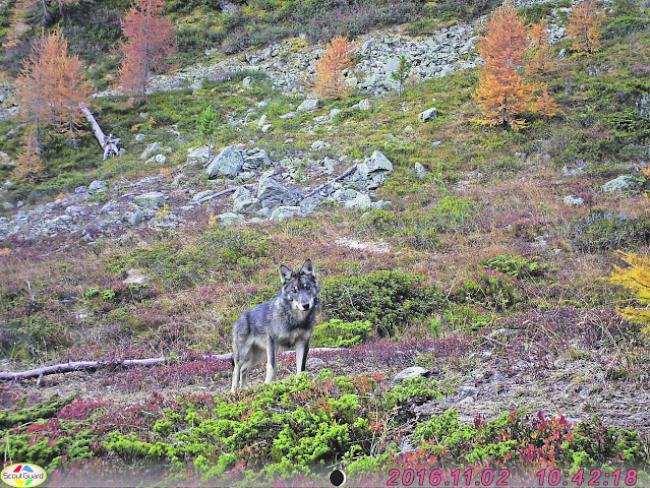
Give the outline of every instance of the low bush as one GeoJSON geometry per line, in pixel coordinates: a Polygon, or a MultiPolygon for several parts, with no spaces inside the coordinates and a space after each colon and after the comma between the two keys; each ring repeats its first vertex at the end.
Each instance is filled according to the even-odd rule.
{"type": "Polygon", "coordinates": [[[436,288],[423,286],[419,276],[400,272],[379,271],[357,276],[330,277],[323,280],[321,291],[322,305],[325,316],[351,322],[367,319],[375,326],[379,336],[393,336],[403,329],[405,325],[423,320],[433,311],[443,307],[446,300],[444,294],[436,288]]]}
{"type": "Polygon", "coordinates": [[[372,332],[372,325],[370,321],[363,321],[347,322],[337,319],[333,319],[318,325],[314,329],[311,340],[312,345],[318,347],[348,347],[361,344],[366,341],[372,332]]]}
{"type": "Polygon", "coordinates": [[[517,284],[514,279],[502,273],[490,270],[480,271],[474,278],[465,280],[462,285],[452,292],[452,296],[453,300],[461,303],[471,304],[487,308],[498,312],[506,310],[526,301],[526,297],[517,284]]]}
{"type": "Polygon", "coordinates": [[[499,255],[489,259],[482,264],[484,268],[500,272],[516,278],[542,277],[550,268],[547,264],[529,260],[523,257],[514,255],[505,254],[499,255]]]}
{"type": "Polygon", "coordinates": [[[595,252],[610,249],[627,249],[650,244],[650,220],[646,217],[629,217],[621,214],[616,215],[609,211],[597,209],[585,216],[577,219],[570,227],[568,232],[570,241],[577,250],[583,252],[595,252]]]}

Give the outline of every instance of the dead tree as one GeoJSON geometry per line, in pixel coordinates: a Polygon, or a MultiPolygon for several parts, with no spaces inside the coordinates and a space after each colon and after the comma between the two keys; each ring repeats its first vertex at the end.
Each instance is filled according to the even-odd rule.
{"type": "Polygon", "coordinates": [[[89,108],[82,102],[79,107],[86,118],[92,129],[94,134],[98,141],[104,152],[103,157],[104,161],[113,156],[119,156],[123,150],[119,148],[120,139],[115,137],[111,134],[106,136],[94,117],[89,108]]]}

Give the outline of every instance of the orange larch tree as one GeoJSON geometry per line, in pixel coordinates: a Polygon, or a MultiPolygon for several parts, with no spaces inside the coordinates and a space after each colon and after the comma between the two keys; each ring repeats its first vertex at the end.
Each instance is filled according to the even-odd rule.
{"type": "Polygon", "coordinates": [[[532,25],[528,33],[528,55],[526,58],[526,68],[527,74],[535,76],[547,73],[551,70],[553,62],[551,55],[551,47],[549,41],[549,34],[545,23],[543,20],[538,23],[532,25]]]}
{"type": "Polygon", "coordinates": [[[315,85],[315,91],[321,98],[332,99],[343,98],[349,94],[350,88],[345,81],[344,71],[352,66],[351,54],[352,48],[352,44],[344,37],[338,36],[333,38],[326,46],[325,54],[320,58],[316,64],[315,85]]]}
{"type": "Polygon", "coordinates": [[[526,124],[521,116],[526,112],[533,111],[548,115],[554,114],[556,110],[545,86],[540,83],[529,83],[524,79],[527,42],[526,26],[514,7],[508,2],[494,11],[487,24],[486,33],[480,39],[478,49],[484,62],[479,69],[479,85],[474,95],[482,114],[477,122],[493,126],[503,125],[517,130],[526,124]]]}
{"type": "Polygon", "coordinates": [[[74,136],[83,118],[80,108],[80,103],[85,103],[90,93],[90,87],[86,84],[82,71],[81,64],[77,56],[69,54],[67,42],[60,32],[56,31],[42,36],[35,41],[32,51],[23,64],[22,70],[16,81],[16,91],[23,119],[35,128],[39,143],[41,131],[46,127],[70,136],[74,136]]]}
{"type": "Polygon", "coordinates": [[[568,19],[567,29],[567,33],[572,42],[572,46],[574,50],[588,53],[590,54],[595,52],[599,49],[601,34],[600,29],[605,16],[604,12],[600,8],[595,0],[585,0],[575,5],[572,9],[568,19]]]}
{"type": "Polygon", "coordinates": [[[137,0],[128,12],[122,22],[122,28],[126,41],[121,44],[122,58],[122,65],[118,83],[124,90],[140,101],[145,100],[147,84],[153,74],[165,71],[165,61],[176,52],[175,33],[170,20],[163,16],[164,0],[137,0]]]}
{"type": "Polygon", "coordinates": [[[20,176],[34,175],[40,166],[40,153],[44,131],[50,129],[70,137],[75,136],[83,118],[80,105],[85,103],[91,91],[84,79],[80,62],[77,56],[69,55],[67,42],[60,32],[56,31],[50,34],[43,35],[35,41],[32,51],[23,64],[22,70],[16,81],[16,92],[23,120],[27,123],[28,129],[25,134],[24,151],[18,159],[19,167],[16,173],[20,176]]]}

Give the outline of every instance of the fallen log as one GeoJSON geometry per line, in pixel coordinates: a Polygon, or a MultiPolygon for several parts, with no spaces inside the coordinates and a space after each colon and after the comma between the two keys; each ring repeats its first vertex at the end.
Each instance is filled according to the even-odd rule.
{"type": "Polygon", "coordinates": [[[357,165],[355,164],[344,172],[332,179],[312,190],[302,198],[307,198],[312,196],[316,194],[326,187],[340,180],[353,173],[357,169],[357,165]]]}
{"type": "MultiPolygon", "coordinates": [[[[46,375],[61,374],[79,371],[95,371],[101,369],[141,366],[142,367],[151,367],[167,363],[168,359],[162,356],[156,358],[134,359],[119,360],[79,361],[63,363],[17,372],[6,371],[0,372],[0,381],[14,381],[35,378],[39,379],[46,375]]],[[[205,354],[202,359],[220,361],[232,361],[232,353],[224,354],[205,354]]],[[[311,349],[310,352],[316,354],[325,352],[340,351],[345,348],[329,348],[328,347],[311,349]]],[[[285,351],[280,354],[285,355],[294,353],[294,351],[285,351]]]]}
{"type": "Polygon", "coordinates": [[[120,139],[115,137],[111,134],[106,136],[94,117],[87,105],[82,102],[80,105],[80,109],[86,118],[92,129],[95,136],[104,152],[103,159],[105,162],[111,155],[120,156],[120,149],[119,147],[120,139]]]}

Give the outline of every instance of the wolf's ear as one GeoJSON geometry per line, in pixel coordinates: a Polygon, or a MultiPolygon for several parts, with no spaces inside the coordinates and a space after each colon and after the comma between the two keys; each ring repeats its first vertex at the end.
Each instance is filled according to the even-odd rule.
{"type": "Polygon", "coordinates": [[[314,275],[312,261],[308,258],[304,263],[301,269],[301,273],[308,275],[314,275]]]}
{"type": "Polygon", "coordinates": [[[280,276],[282,284],[283,284],[292,277],[292,270],[285,266],[286,265],[281,265],[279,270],[280,272],[280,276]]]}

